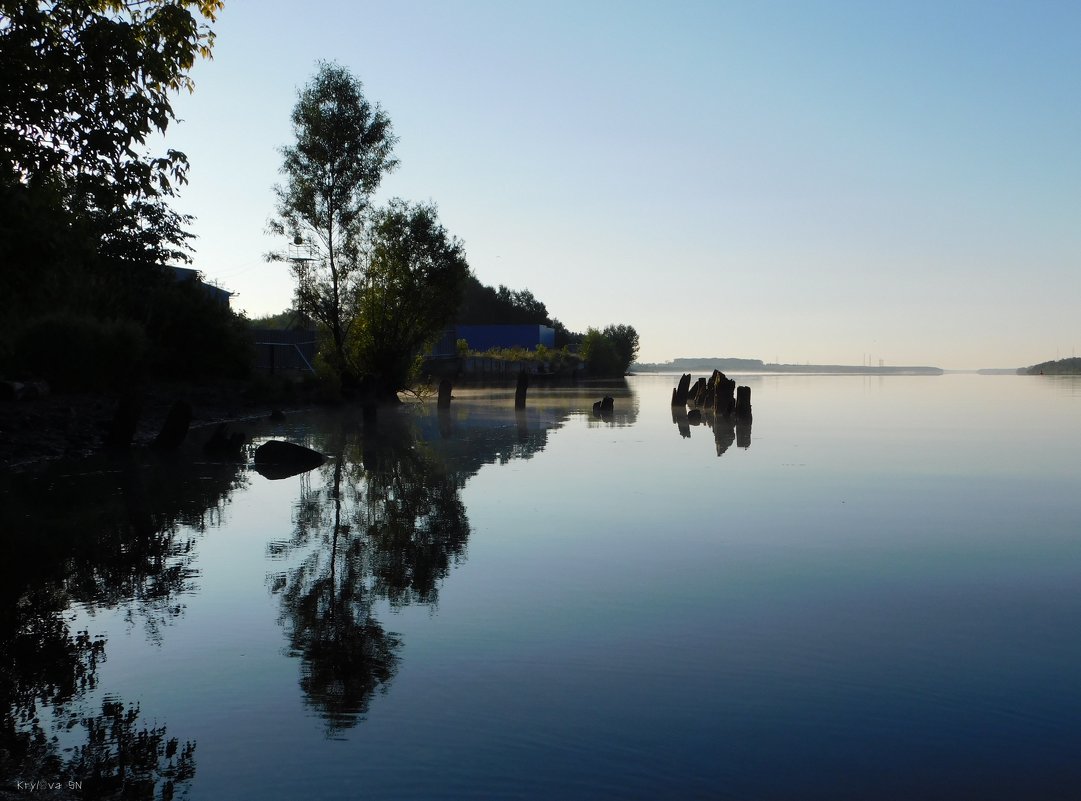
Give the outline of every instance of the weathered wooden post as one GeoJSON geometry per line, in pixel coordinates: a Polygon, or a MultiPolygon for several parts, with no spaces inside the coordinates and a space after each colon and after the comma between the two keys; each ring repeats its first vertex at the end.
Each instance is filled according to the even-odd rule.
{"type": "Polygon", "coordinates": [[[735,406],[734,394],[736,389],[736,384],[735,380],[727,378],[722,373],[719,378],[714,398],[714,405],[713,409],[716,415],[722,416],[728,418],[733,414],[735,406]]]}
{"type": "Polygon", "coordinates": [[[449,378],[444,378],[439,382],[437,408],[442,409],[449,409],[451,401],[452,383],[449,378]]]}
{"type": "Polygon", "coordinates": [[[707,380],[704,376],[699,378],[691,389],[688,396],[688,401],[694,406],[701,406],[705,396],[707,380]]]}
{"type": "Polygon", "coordinates": [[[691,377],[691,374],[682,374],[677,386],[673,391],[672,406],[686,406],[691,377]]]}
{"type": "Polygon", "coordinates": [[[529,383],[529,377],[527,372],[523,369],[518,374],[516,391],[515,396],[515,409],[525,409],[526,395],[529,383]]]}
{"type": "Polygon", "coordinates": [[[744,386],[738,386],[736,393],[735,415],[738,420],[752,420],[751,399],[751,391],[750,387],[744,386]]]}
{"type": "Polygon", "coordinates": [[[719,385],[719,383],[724,377],[722,373],[715,369],[706,384],[704,393],[699,399],[699,405],[703,407],[707,410],[713,410],[715,406],[715,400],[719,385]]]}

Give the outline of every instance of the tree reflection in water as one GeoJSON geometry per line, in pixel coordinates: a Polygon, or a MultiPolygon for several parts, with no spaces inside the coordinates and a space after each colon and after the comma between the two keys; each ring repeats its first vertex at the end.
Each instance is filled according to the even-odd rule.
{"type": "Polygon", "coordinates": [[[188,786],[195,772],[194,744],[167,737],[166,727],[143,724],[140,708],[109,692],[99,702],[90,699],[100,693],[98,667],[106,659],[106,641],[86,631],[72,631],[68,620],[73,603],[90,611],[121,608],[129,621],[142,620],[149,641],[160,642],[164,625],[183,612],[182,596],[193,589],[195,535],[220,519],[229,495],[244,481],[236,465],[196,465],[181,459],[141,461],[133,457],[122,460],[93,459],[74,464],[56,463],[41,471],[0,476],[0,670],[0,778],[10,783],[21,780],[80,781],[83,798],[167,799],[188,786]]]}
{"type": "Polygon", "coordinates": [[[341,417],[312,445],[333,458],[319,473],[315,489],[306,476],[294,516],[294,530],[290,541],[271,545],[271,557],[291,560],[291,567],[271,577],[271,590],[281,596],[281,622],[286,628],[290,652],[301,659],[301,686],[309,702],[325,718],[330,735],[351,726],[366,713],[375,691],[384,691],[396,672],[401,641],[397,635],[386,631],[373,614],[374,605],[386,599],[392,606],[436,603],[439,582],[462,555],[470,530],[457,481],[421,439],[407,413],[382,413],[377,426],[365,428],[356,421],[341,417]]]}

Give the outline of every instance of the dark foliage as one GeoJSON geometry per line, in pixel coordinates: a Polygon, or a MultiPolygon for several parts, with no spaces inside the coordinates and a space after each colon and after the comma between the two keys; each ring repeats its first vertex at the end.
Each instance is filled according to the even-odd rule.
{"type": "Polygon", "coordinates": [[[440,223],[434,205],[412,205],[400,200],[393,200],[374,215],[369,264],[357,300],[358,321],[352,347],[358,374],[373,376],[386,392],[392,394],[411,386],[416,359],[449,322],[461,296],[462,286],[469,273],[462,243],[449,235],[440,223]]]}
{"type": "Polygon", "coordinates": [[[370,198],[384,175],[398,165],[392,154],[396,141],[389,118],[378,104],[372,106],[364,96],[362,84],[346,68],[322,61],[312,81],[301,91],[291,115],[295,144],[281,149],[286,185],[275,187],[278,215],[267,225],[272,233],[291,238],[304,252],[275,252],[267,255],[271,261],[289,261],[297,281],[296,307],[323,325],[331,340],[331,366],[341,380],[351,380],[345,349],[357,317],[356,299],[364,269],[362,249],[365,223],[370,209],[370,198]]]}
{"type": "Polygon", "coordinates": [[[50,377],[63,389],[100,389],[137,378],[146,367],[165,371],[170,377],[191,378],[234,369],[241,343],[233,334],[238,320],[225,309],[212,309],[176,286],[165,264],[190,261],[188,218],[175,212],[167,202],[186,179],[187,159],[178,151],[152,154],[145,143],[154,132],[163,133],[175,118],[171,103],[172,92],[193,88],[188,73],[196,58],[209,56],[214,37],[208,26],[222,6],[221,0],[60,0],[46,4],[30,0],[4,0],[0,5],[0,243],[0,309],[6,324],[0,335],[0,369],[50,377]]]}
{"type": "Polygon", "coordinates": [[[497,288],[481,284],[471,273],[466,280],[463,290],[462,301],[454,321],[461,325],[550,324],[545,304],[536,298],[529,290],[513,291],[502,285],[497,288]]]}
{"type": "Polygon", "coordinates": [[[586,360],[589,372],[596,376],[623,376],[638,353],[638,334],[631,325],[608,325],[603,331],[593,328],[588,329],[581,346],[580,355],[586,360]]]}

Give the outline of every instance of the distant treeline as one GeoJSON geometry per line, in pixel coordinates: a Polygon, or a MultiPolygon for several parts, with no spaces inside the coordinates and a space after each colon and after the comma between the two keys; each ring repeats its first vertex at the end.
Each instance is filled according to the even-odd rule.
{"type": "Polygon", "coordinates": [[[1081,375],[1081,357],[1073,357],[1069,358],[1041,363],[1027,368],[1021,368],[1016,372],[1023,375],[1081,375]]]}
{"type": "Polygon", "coordinates": [[[712,358],[680,358],[664,363],[633,363],[630,369],[635,372],[709,372],[715,369],[722,371],[744,371],[774,373],[819,374],[912,375],[941,375],[944,371],[940,368],[928,366],[883,366],[879,367],[846,365],[784,364],[765,363],[756,359],[728,358],[716,357],[712,358]]]}
{"type": "Polygon", "coordinates": [[[751,359],[720,357],[704,357],[702,358],[678,358],[668,362],[660,363],[635,363],[631,365],[631,369],[636,372],[709,372],[715,369],[722,371],[733,370],[762,371],[766,367],[761,360],[751,359]]]}

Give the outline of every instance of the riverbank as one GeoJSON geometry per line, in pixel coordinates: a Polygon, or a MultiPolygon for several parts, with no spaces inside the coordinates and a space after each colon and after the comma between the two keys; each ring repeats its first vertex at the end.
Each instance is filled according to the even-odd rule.
{"type": "MultiPolygon", "coordinates": [[[[108,426],[114,416],[118,402],[118,396],[98,393],[74,393],[70,394],[52,394],[30,399],[0,402],[0,470],[23,467],[41,461],[84,456],[100,448],[108,426]]],[[[211,385],[155,384],[141,389],[142,410],[134,439],[134,445],[147,445],[157,436],[171,406],[178,400],[186,400],[192,407],[192,427],[215,425],[221,422],[249,420],[267,417],[274,408],[286,409],[309,405],[310,401],[300,396],[282,396],[246,382],[217,382],[211,385]]]]}

